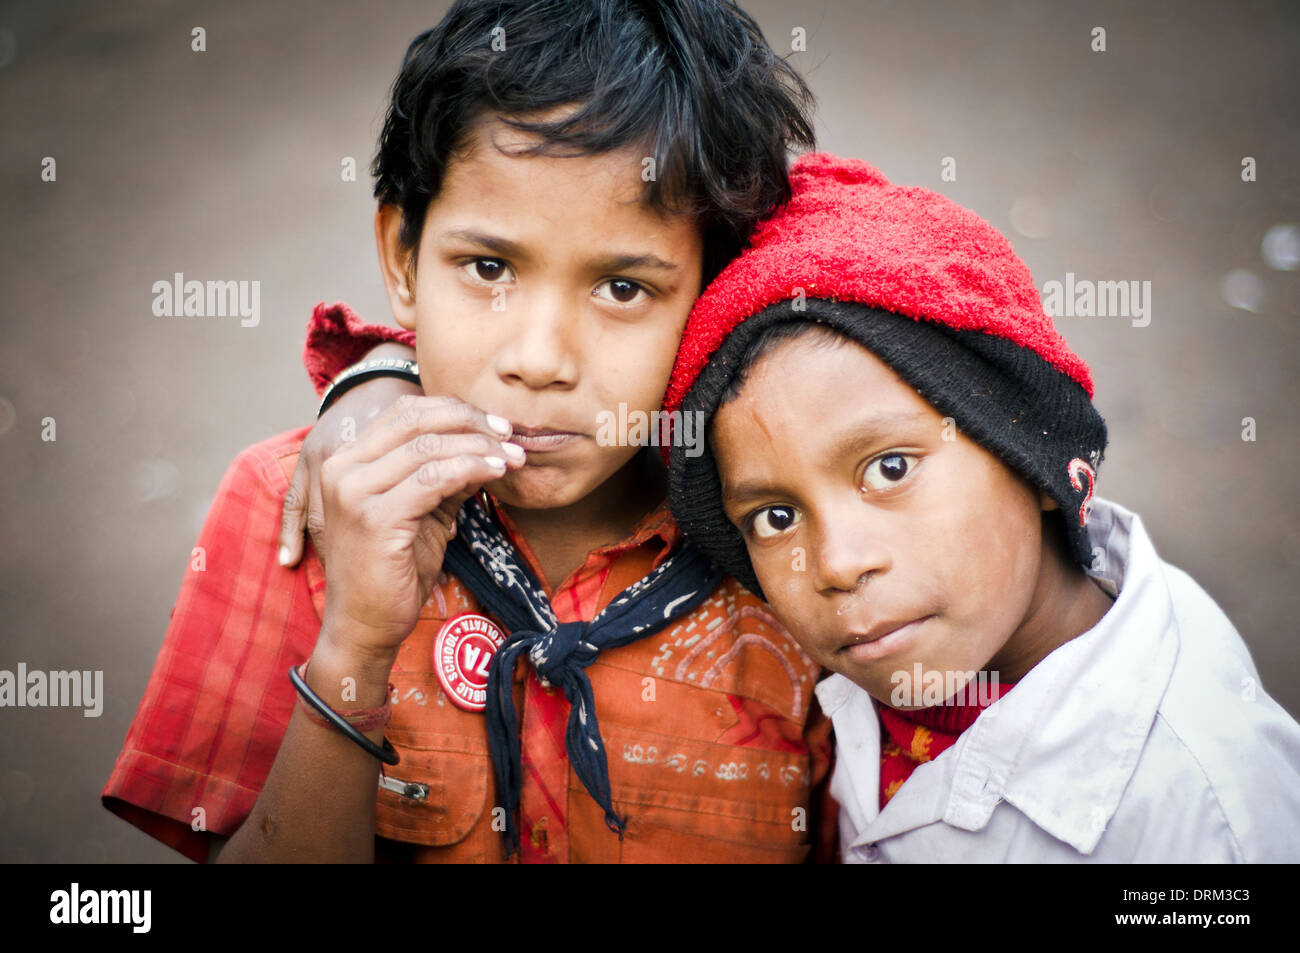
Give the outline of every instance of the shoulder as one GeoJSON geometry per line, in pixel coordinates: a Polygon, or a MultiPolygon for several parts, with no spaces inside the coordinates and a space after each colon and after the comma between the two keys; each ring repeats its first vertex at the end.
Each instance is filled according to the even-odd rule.
{"type": "Polygon", "coordinates": [[[1167,719],[1158,713],[1152,724],[1135,769],[1127,783],[1113,817],[1109,819],[1093,859],[1117,862],[1242,862],[1251,859],[1215,778],[1216,771],[1211,753],[1203,749],[1196,738],[1188,738],[1176,731],[1167,719]]]}
{"type": "Polygon", "coordinates": [[[1237,861],[1300,860],[1300,725],[1263,689],[1257,670],[1239,633],[1211,596],[1185,571],[1161,561],[1178,637],[1178,654],[1126,799],[1141,798],[1145,790],[1166,820],[1165,829],[1191,837],[1212,854],[1216,842],[1237,861]],[[1170,789],[1180,792],[1176,799],[1168,799],[1170,789]]]}
{"type": "Polygon", "coordinates": [[[659,676],[752,699],[802,724],[807,715],[820,669],[761,599],[730,577],[725,577],[710,598],[660,636],[646,641],[655,643],[654,669],[659,676]]]}
{"type": "MultiPolygon", "coordinates": [[[[284,500],[302,441],[311,428],[304,427],[267,438],[240,451],[229,464],[213,498],[200,533],[198,547],[207,566],[195,579],[190,573],[180,595],[183,603],[188,588],[210,589],[221,580],[252,573],[267,580],[266,567],[276,560],[284,500]]],[[[298,568],[309,562],[305,558],[298,568]]]]}
{"type": "Polygon", "coordinates": [[[245,448],[236,455],[227,469],[222,490],[264,491],[282,495],[286,489],[303,442],[311,429],[309,425],[269,437],[245,448]]]}
{"type": "Polygon", "coordinates": [[[1262,689],[1259,672],[1241,635],[1211,596],[1186,572],[1162,560],[1159,567],[1165,580],[1177,639],[1178,649],[1169,685],[1161,702],[1160,714],[1176,728],[1185,728],[1189,737],[1198,738],[1202,735],[1196,728],[1213,728],[1213,735],[1249,745],[1238,734],[1257,728],[1262,721],[1275,720],[1279,715],[1294,728],[1300,728],[1262,689]]]}
{"type": "Polygon", "coordinates": [[[105,805],[130,822],[196,860],[205,858],[207,845],[189,827],[200,815],[208,832],[231,835],[247,816],[269,771],[296,699],[286,672],[308,656],[319,632],[319,587],[309,578],[318,564],[306,558],[293,570],[279,566],[277,556],[280,504],[306,427],[263,440],[237,453],[224,475],[185,571],[168,626],[140,704],[102,796],[105,805]]]}
{"type": "Polygon", "coordinates": [[[1126,786],[1116,812],[1108,822],[1095,859],[1128,862],[1300,862],[1300,800],[1295,793],[1300,781],[1296,771],[1297,751],[1293,735],[1290,754],[1238,737],[1221,746],[1200,733],[1188,733],[1186,724],[1177,728],[1161,713],[1153,723],[1137,767],[1126,786]]]}

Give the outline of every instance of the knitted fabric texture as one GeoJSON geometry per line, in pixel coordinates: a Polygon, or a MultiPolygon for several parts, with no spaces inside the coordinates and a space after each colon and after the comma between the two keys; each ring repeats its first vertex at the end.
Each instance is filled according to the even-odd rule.
{"type": "Polygon", "coordinates": [[[980,217],[937,193],[922,188],[895,186],[867,162],[821,153],[802,155],[791,167],[792,200],[757,228],[746,250],[713,281],[694,306],[665,399],[666,410],[674,409],[717,347],[735,324],[769,305],[798,296],[857,301],[913,318],[924,318],[958,330],[977,330],[1010,339],[1033,351],[1079,383],[1091,400],[1094,386],[1088,366],[1072,352],[1045,313],[1028,267],[1016,256],[1008,240],[980,217]]]}
{"type": "Polygon", "coordinates": [[[330,305],[320,302],[315,307],[309,321],[304,352],[304,363],[318,394],[322,393],[332,380],[331,369],[345,368],[360,361],[375,347],[386,342],[399,343],[415,347],[415,331],[367,323],[341,301],[330,305]]]}
{"type": "Polygon", "coordinates": [[[961,704],[943,704],[915,710],[901,710],[878,704],[882,746],[879,792],[879,805],[881,810],[919,765],[932,761],[954,744],[982,713],[1014,687],[1014,683],[995,683],[993,697],[986,699],[972,690],[967,697],[974,697],[974,701],[961,704]]]}

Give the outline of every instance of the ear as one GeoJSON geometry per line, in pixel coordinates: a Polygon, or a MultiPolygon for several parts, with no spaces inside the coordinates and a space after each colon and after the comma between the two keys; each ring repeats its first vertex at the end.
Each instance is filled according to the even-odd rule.
{"type": "Polygon", "coordinates": [[[416,324],[415,293],[415,253],[403,249],[399,240],[402,216],[399,206],[381,202],[376,213],[374,225],[381,272],[393,315],[399,325],[408,330],[415,330],[416,324]]]}
{"type": "Polygon", "coordinates": [[[1059,503],[1045,491],[1039,489],[1039,497],[1040,509],[1044,511],[1050,511],[1059,509],[1059,503]]]}

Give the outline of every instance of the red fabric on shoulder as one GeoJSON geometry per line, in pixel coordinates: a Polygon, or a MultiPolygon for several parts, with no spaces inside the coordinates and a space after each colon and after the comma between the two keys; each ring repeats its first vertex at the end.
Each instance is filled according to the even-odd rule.
{"type": "Polygon", "coordinates": [[[343,302],[337,302],[331,305],[320,302],[315,307],[308,324],[303,360],[318,395],[322,394],[332,380],[346,368],[362,360],[368,352],[381,343],[394,342],[415,347],[415,333],[409,330],[365,322],[343,302]]]}

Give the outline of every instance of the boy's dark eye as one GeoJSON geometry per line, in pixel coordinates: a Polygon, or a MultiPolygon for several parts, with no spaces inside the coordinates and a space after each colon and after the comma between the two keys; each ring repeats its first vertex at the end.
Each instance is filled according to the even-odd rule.
{"type": "Polygon", "coordinates": [[[626,303],[634,299],[640,288],[632,282],[620,279],[616,279],[610,282],[610,286],[611,292],[615,299],[622,303],[626,303]]]}
{"type": "Polygon", "coordinates": [[[895,453],[891,453],[876,459],[869,463],[863,475],[863,481],[868,489],[883,489],[902,480],[909,474],[916,459],[914,455],[895,453]]]}
{"type": "Polygon", "coordinates": [[[908,469],[908,464],[906,458],[900,455],[892,455],[881,460],[881,473],[887,480],[896,481],[902,478],[906,473],[908,469]]]}
{"type": "Polygon", "coordinates": [[[475,269],[479,278],[485,281],[492,282],[496,281],[506,272],[506,266],[501,260],[489,258],[480,258],[475,260],[475,269]]]}
{"type": "Polygon", "coordinates": [[[769,538],[780,534],[796,524],[799,520],[799,512],[792,507],[784,506],[772,506],[763,508],[755,513],[750,523],[751,528],[755,535],[761,538],[769,538]]]}
{"type": "Polygon", "coordinates": [[[644,294],[647,299],[653,297],[643,286],[631,280],[618,278],[613,278],[603,282],[593,291],[593,295],[614,303],[625,305],[636,302],[638,296],[644,294]]]}

